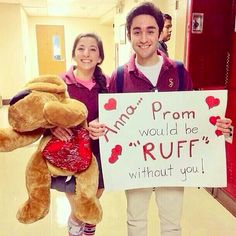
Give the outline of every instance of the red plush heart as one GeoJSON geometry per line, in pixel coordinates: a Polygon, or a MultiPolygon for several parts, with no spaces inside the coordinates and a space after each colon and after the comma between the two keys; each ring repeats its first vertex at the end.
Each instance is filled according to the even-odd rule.
{"type": "Polygon", "coordinates": [[[209,108],[210,109],[214,107],[219,105],[220,104],[220,100],[219,99],[214,97],[215,96],[208,96],[205,100],[209,108]]]}
{"type": "Polygon", "coordinates": [[[215,126],[218,118],[219,120],[220,118],[220,116],[212,116],[209,118],[209,122],[213,125],[215,126]]]}
{"type": "Polygon", "coordinates": [[[116,100],[114,98],[110,98],[106,104],[104,106],[105,109],[108,110],[115,110],[116,108],[116,100]]]}
{"type": "Polygon", "coordinates": [[[70,141],[63,141],[58,139],[54,137],[48,142],[44,149],[42,153],[43,157],[53,165],[59,168],[76,173],[77,172],[82,171],[88,168],[91,162],[92,158],[92,152],[90,147],[90,143],[89,134],[87,130],[83,128],[77,130],[73,137],[72,137],[70,141]]]}

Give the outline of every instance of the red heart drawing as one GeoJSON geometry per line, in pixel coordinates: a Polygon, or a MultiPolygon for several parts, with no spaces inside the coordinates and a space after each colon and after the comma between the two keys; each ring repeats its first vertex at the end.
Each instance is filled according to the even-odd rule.
{"type": "Polygon", "coordinates": [[[219,130],[215,130],[215,134],[218,136],[219,136],[223,135],[222,131],[219,130]]]}
{"type": "Polygon", "coordinates": [[[220,116],[212,116],[209,118],[209,122],[213,125],[215,126],[218,118],[219,120],[220,118],[220,116]]]}
{"type": "Polygon", "coordinates": [[[113,164],[118,160],[118,156],[113,156],[109,157],[109,163],[113,164]]]}
{"type": "Polygon", "coordinates": [[[111,154],[111,155],[108,160],[109,162],[109,163],[113,164],[118,160],[118,156],[121,155],[122,151],[122,146],[120,145],[116,145],[113,149],[112,147],[111,154]]]}
{"type": "Polygon", "coordinates": [[[117,155],[121,155],[122,151],[122,146],[120,145],[116,145],[115,147],[115,151],[117,155]]]}
{"type": "Polygon", "coordinates": [[[219,99],[214,97],[215,96],[208,96],[205,100],[207,104],[209,109],[213,108],[214,107],[219,105],[220,104],[220,100],[219,99]]]}
{"type": "Polygon", "coordinates": [[[105,110],[115,110],[116,108],[116,100],[114,98],[110,98],[106,104],[104,106],[105,110]]]}

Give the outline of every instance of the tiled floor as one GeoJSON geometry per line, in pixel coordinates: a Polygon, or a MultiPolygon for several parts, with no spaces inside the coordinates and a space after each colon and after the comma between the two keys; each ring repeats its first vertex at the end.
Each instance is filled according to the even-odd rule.
{"type": "MultiPolygon", "coordinates": [[[[35,223],[28,225],[21,224],[16,219],[15,215],[19,205],[25,201],[27,196],[25,185],[24,174],[25,168],[31,154],[36,147],[32,144],[31,146],[16,150],[10,153],[0,153],[0,236],[29,236],[33,235],[38,236],[67,236],[66,229],[67,218],[69,213],[69,206],[64,194],[51,190],[52,195],[50,211],[48,215],[43,219],[35,223]]],[[[183,232],[183,236],[236,236],[236,219],[203,189],[191,188],[186,188],[185,193],[184,209],[182,222],[183,232]]],[[[104,212],[103,220],[97,227],[97,231],[96,236],[127,236],[126,225],[126,215],[125,211],[126,205],[125,196],[123,192],[105,192],[101,200],[104,212]]],[[[149,220],[149,236],[156,236],[160,235],[159,233],[156,207],[153,198],[150,203],[149,220]]],[[[6,117],[6,108],[0,108],[0,127],[7,126],[6,117]]]]}

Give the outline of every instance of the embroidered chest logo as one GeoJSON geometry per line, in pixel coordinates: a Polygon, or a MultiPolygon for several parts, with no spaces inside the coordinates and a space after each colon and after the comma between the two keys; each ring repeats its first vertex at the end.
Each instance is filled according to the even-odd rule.
{"type": "Polygon", "coordinates": [[[171,88],[172,88],[174,84],[173,79],[174,78],[169,78],[169,82],[168,86],[171,88]]]}

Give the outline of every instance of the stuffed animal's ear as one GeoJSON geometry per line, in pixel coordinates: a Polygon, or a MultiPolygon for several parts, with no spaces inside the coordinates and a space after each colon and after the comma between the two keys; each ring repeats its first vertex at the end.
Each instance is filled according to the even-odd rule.
{"type": "Polygon", "coordinates": [[[66,85],[63,80],[59,77],[55,75],[45,75],[36,78],[27,83],[25,87],[28,89],[33,90],[46,92],[55,93],[65,93],[67,88],[66,89],[66,85]]]}
{"type": "Polygon", "coordinates": [[[34,130],[40,128],[51,128],[50,124],[45,120],[43,112],[43,109],[47,101],[56,100],[58,99],[54,96],[54,94],[44,92],[34,91],[33,91],[21,99],[17,100],[19,98],[13,99],[17,101],[11,101],[12,105],[9,106],[8,113],[8,120],[13,129],[19,132],[26,132],[34,130]]]}
{"type": "Polygon", "coordinates": [[[68,128],[79,125],[87,119],[88,112],[86,107],[84,104],[77,100],[68,98],[68,99],[63,100],[63,102],[64,103],[55,101],[45,103],[44,110],[43,109],[45,119],[51,124],[55,126],[63,127],[64,128],[68,128]]]}

